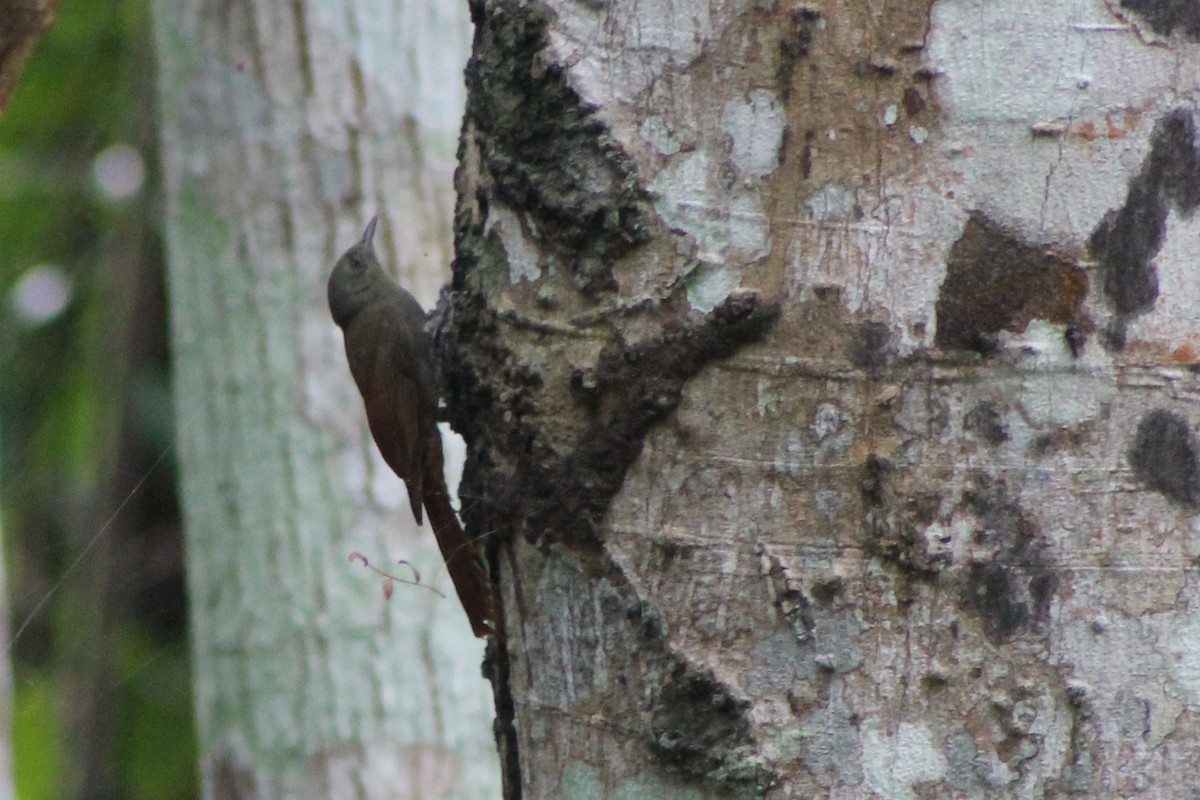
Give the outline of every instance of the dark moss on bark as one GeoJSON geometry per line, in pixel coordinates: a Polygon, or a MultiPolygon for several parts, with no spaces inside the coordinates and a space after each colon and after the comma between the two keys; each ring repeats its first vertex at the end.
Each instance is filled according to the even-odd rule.
{"type": "MultiPolygon", "coordinates": [[[[631,159],[614,142],[605,124],[568,84],[561,68],[546,56],[548,12],[538,4],[496,0],[471,6],[477,26],[473,56],[467,70],[468,104],[461,141],[453,282],[438,308],[437,343],[449,423],[467,440],[468,452],[460,493],[467,531],[481,535],[494,573],[504,552],[501,542],[516,536],[572,562],[586,579],[574,591],[602,597],[605,633],[631,654],[629,664],[615,667],[632,683],[623,709],[632,731],[670,770],[724,787],[735,796],[749,796],[772,779],[753,745],[748,702],[671,650],[660,614],[645,603],[603,547],[601,522],[651,428],[675,411],[687,382],[706,366],[765,336],[779,314],[778,306],[753,293],[734,294],[703,317],[653,304],[638,311],[637,341],[614,321],[602,327],[610,340],[590,367],[567,370],[535,364],[510,319],[498,313],[484,289],[509,272],[504,249],[489,245],[488,224],[498,205],[518,215],[541,256],[568,269],[580,294],[599,304],[616,285],[613,265],[648,239],[643,223],[653,214],[631,159]]],[[[497,694],[496,737],[503,761],[505,800],[521,797],[516,711],[508,682],[508,642],[490,648],[488,670],[497,694]]],[[[554,358],[553,333],[546,333],[545,357],[554,358]]]]}
{"type": "Polygon", "coordinates": [[[648,237],[642,223],[651,212],[632,160],[613,139],[604,121],[569,86],[562,66],[546,56],[548,10],[539,4],[497,0],[484,4],[477,15],[474,49],[466,71],[468,94],[467,118],[498,199],[535,222],[531,229],[575,275],[580,289],[589,295],[615,288],[612,262],[648,237]]]}

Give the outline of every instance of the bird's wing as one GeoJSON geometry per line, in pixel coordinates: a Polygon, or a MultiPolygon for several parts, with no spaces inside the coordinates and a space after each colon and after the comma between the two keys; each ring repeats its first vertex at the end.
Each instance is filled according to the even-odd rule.
{"type": "Polygon", "coordinates": [[[421,498],[425,442],[421,431],[427,423],[422,390],[415,363],[395,334],[366,318],[352,324],[347,332],[347,353],[352,373],[363,397],[369,427],[384,460],[405,483],[413,513],[418,523],[422,522],[421,498]]]}

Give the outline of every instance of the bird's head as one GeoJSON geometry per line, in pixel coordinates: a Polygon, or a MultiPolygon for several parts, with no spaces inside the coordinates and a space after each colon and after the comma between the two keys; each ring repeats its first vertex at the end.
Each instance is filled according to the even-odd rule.
{"type": "Polygon", "coordinates": [[[373,242],[378,216],[370,220],[360,240],[343,254],[334,266],[328,282],[327,292],[330,311],[336,324],[344,328],[361,309],[367,305],[377,284],[381,281],[389,280],[380,263],[373,247],[373,242]]]}

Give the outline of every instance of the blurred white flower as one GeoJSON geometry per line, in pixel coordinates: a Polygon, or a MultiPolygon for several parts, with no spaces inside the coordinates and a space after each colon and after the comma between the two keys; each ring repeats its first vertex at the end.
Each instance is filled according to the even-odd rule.
{"type": "Polygon", "coordinates": [[[26,271],[11,289],[8,300],[10,308],[15,317],[30,328],[53,319],[61,313],[69,302],[72,288],[70,279],[60,267],[50,264],[39,264],[26,271]]]}
{"type": "Polygon", "coordinates": [[[114,202],[125,200],[135,195],[141,188],[145,179],[145,166],[141,155],[137,149],[127,143],[118,143],[109,146],[96,155],[92,168],[92,176],[98,190],[104,199],[114,202]]]}

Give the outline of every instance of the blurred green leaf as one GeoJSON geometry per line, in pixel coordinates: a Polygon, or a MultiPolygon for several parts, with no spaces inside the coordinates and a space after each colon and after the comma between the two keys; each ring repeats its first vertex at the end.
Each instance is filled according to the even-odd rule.
{"type": "Polygon", "coordinates": [[[36,675],[17,682],[14,701],[13,740],[14,753],[26,757],[16,757],[14,767],[15,790],[18,800],[55,800],[62,796],[61,778],[66,761],[63,744],[57,722],[55,703],[56,693],[49,676],[36,675]]]}
{"type": "Polygon", "coordinates": [[[110,324],[114,293],[158,293],[161,257],[154,231],[155,136],[148,0],[64,0],[55,23],[35,49],[0,124],[0,416],[3,420],[0,471],[14,617],[21,622],[49,597],[11,651],[17,675],[13,745],[18,796],[26,800],[65,797],[75,722],[88,708],[60,708],[72,670],[61,654],[84,647],[106,647],[103,663],[116,675],[100,687],[113,709],[114,797],[180,799],[198,796],[188,653],[175,551],[180,549],[174,506],[172,460],[159,458],[169,446],[172,423],[163,322],[144,310],[162,299],[116,297],[142,315],[130,323],[110,324]],[[63,314],[34,326],[22,322],[9,309],[10,288],[30,267],[49,263],[63,270],[73,290],[63,314]],[[147,184],[130,200],[105,201],[92,179],[96,155],[118,142],[132,146],[145,165],[147,184]],[[117,537],[119,557],[110,564],[96,561],[103,547],[83,551],[118,505],[125,509],[105,536],[117,537]],[[107,603],[102,641],[82,621],[81,608],[107,603]],[[92,591],[91,570],[113,577],[102,598],[92,591]],[[160,465],[126,508],[129,486],[148,474],[150,461],[160,465]],[[113,371],[111,343],[127,361],[126,370],[113,371]],[[158,604],[149,611],[140,605],[149,593],[158,604]],[[99,485],[118,495],[114,499],[96,492],[99,485]],[[66,570],[83,555],[78,570],[66,570]]]}

